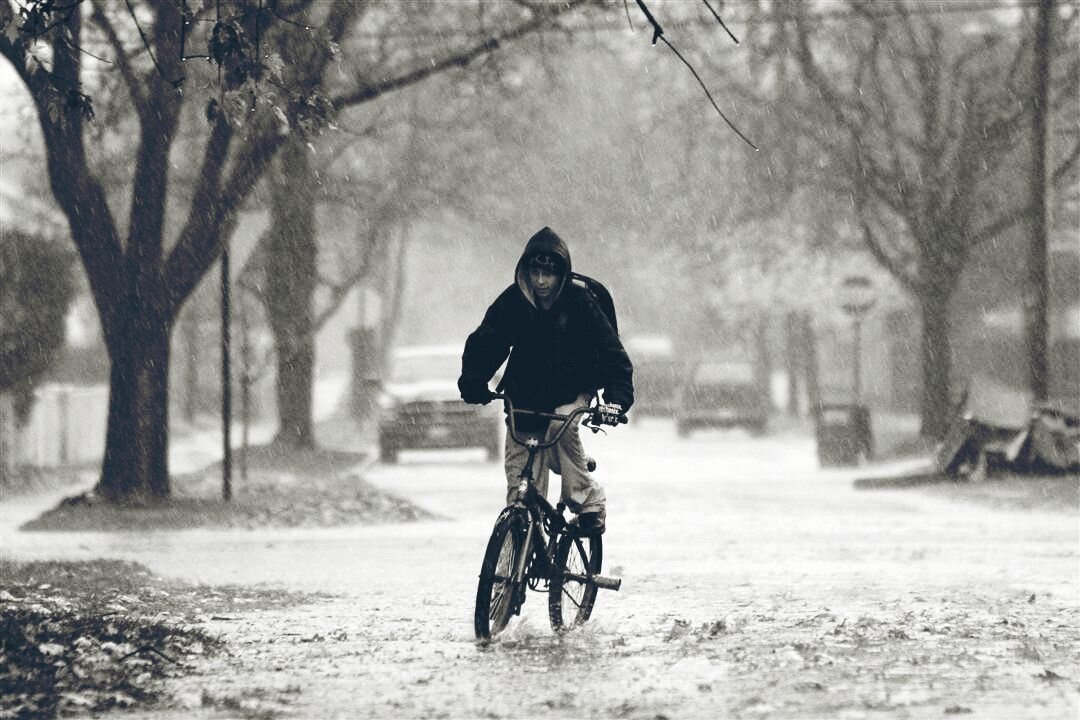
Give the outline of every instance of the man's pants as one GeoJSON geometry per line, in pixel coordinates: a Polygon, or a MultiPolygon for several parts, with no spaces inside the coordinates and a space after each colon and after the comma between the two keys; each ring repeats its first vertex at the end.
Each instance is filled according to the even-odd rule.
{"type": "MultiPolygon", "coordinates": [[[[561,499],[573,513],[598,512],[602,518],[606,515],[605,506],[606,497],[602,488],[591,476],[586,468],[587,457],[584,452],[579,433],[580,416],[565,432],[559,442],[553,447],[538,453],[533,465],[534,484],[540,496],[547,497],[549,469],[560,475],[562,480],[561,499]]],[[[520,473],[527,460],[528,454],[525,447],[516,443],[507,430],[504,465],[508,486],[508,504],[516,499],[520,478],[520,473]]],[[[566,415],[589,402],[589,395],[581,395],[574,403],[563,405],[555,409],[556,414],[566,415]]],[[[563,423],[552,420],[544,440],[552,438],[563,423]]],[[[519,432],[523,439],[530,435],[519,432]]]]}

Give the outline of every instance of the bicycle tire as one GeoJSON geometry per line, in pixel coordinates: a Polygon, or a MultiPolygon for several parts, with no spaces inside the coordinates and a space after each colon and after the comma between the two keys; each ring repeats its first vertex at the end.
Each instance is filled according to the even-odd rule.
{"type": "Polygon", "coordinates": [[[581,537],[571,534],[561,540],[555,558],[555,569],[549,585],[549,618],[553,630],[559,632],[584,623],[590,618],[598,590],[597,585],[578,580],[588,574],[600,574],[602,566],[602,539],[601,535],[581,537]]]}
{"type": "Polygon", "coordinates": [[[525,523],[520,514],[506,512],[497,520],[486,549],[480,574],[477,592],[474,617],[474,627],[477,640],[487,640],[501,632],[506,626],[510,618],[518,608],[520,589],[516,587],[511,575],[523,550],[525,523]]]}

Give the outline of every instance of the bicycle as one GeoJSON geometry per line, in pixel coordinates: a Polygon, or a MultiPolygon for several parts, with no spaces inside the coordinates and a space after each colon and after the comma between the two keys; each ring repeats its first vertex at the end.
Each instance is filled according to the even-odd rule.
{"type": "MultiPolygon", "coordinates": [[[[565,503],[560,502],[555,506],[537,492],[532,474],[535,459],[539,453],[555,445],[570,426],[584,416],[589,415],[584,424],[595,432],[601,428],[597,407],[583,406],[566,415],[515,409],[509,397],[495,393],[492,398],[503,400],[507,411],[509,437],[527,449],[527,459],[520,473],[517,497],[499,514],[487,545],[479,578],[474,617],[475,632],[478,640],[488,640],[503,630],[513,615],[519,614],[528,589],[548,593],[549,620],[554,631],[559,632],[588,621],[599,589],[619,591],[622,579],[602,576],[602,535],[580,533],[576,521],[564,518],[565,503]],[[541,441],[534,437],[521,438],[516,431],[515,414],[560,421],[564,423],[550,439],[541,441]]],[[[588,470],[595,470],[595,461],[590,460],[588,470]]],[[[627,421],[624,415],[619,418],[620,424],[627,421]]]]}

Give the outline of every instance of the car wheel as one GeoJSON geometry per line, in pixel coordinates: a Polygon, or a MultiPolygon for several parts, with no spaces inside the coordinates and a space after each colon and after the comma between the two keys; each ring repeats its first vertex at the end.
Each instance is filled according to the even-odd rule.
{"type": "Polygon", "coordinates": [[[379,458],[382,463],[393,464],[397,462],[398,456],[398,450],[384,441],[380,443],[379,454],[379,458]]]}
{"type": "Polygon", "coordinates": [[[837,466],[839,464],[834,456],[834,455],[819,447],[817,451],[817,455],[818,463],[821,468],[828,468],[837,466]]]}

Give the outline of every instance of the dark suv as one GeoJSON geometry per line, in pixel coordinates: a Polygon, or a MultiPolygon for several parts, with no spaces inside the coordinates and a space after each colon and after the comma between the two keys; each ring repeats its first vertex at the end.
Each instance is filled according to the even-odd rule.
{"type": "Polygon", "coordinates": [[[700,428],[722,428],[742,426],[754,434],[760,434],[766,431],[770,406],[770,400],[757,381],[753,367],[750,363],[719,361],[704,361],[693,365],[681,392],[676,410],[676,429],[679,436],[686,437],[692,430],[700,428]]]}
{"type": "Polygon", "coordinates": [[[455,346],[412,346],[399,348],[392,353],[389,376],[379,400],[380,407],[378,428],[380,461],[396,462],[400,449],[480,447],[487,451],[489,459],[499,458],[502,449],[500,430],[503,418],[496,403],[485,406],[467,405],[461,401],[456,383],[460,370],[462,348],[455,346]]]}

